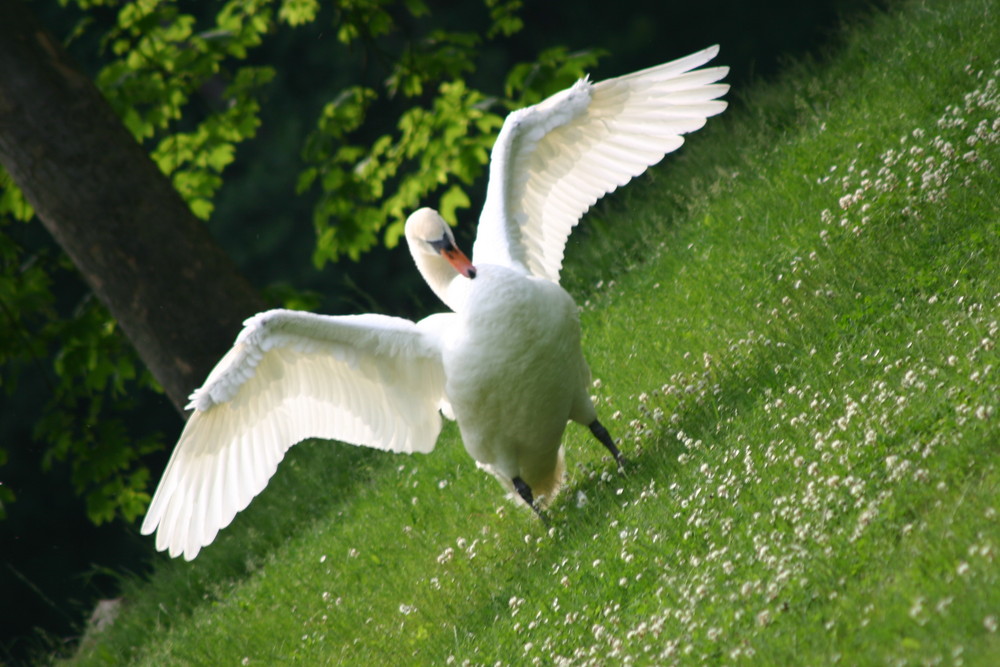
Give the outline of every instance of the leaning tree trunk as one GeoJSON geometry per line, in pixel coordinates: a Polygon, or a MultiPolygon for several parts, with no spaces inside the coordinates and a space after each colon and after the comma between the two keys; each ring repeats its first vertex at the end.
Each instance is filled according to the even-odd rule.
{"type": "Polygon", "coordinates": [[[263,302],[125,127],[89,78],[78,70],[51,35],[38,25],[18,0],[0,0],[0,162],[24,193],[40,219],[120,325],[175,406],[182,410],[187,394],[202,382],[210,369],[230,345],[244,318],[262,309],[263,302]]]}

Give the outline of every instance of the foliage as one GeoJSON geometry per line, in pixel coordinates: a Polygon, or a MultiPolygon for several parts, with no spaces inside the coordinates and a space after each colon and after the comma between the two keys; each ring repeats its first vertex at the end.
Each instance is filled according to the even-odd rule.
{"type": "MultiPolygon", "coordinates": [[[[137,433],[126,425],[125,417],[135,405],[134,395],[157,387],[108,313],[87,294],[81,296],[68,261],[38,241],[22,223],[33,224],[31,211],[12,182],[5,175],[0,200],[0,244],[4,248],[3,279],[5,288],[0,296],[10,335],[0,342],[4,386],[9,394],[16,388],[18,376],[43,365],[41,374],[50,384],[50,397],[36,421],[33,437],[46,444],[43,467],[68,459],[75,490],[86,499],[88,516],[98,524],[119,514],[129,521],[140,515],[148,501],[149,471],[142,457],[162,447],[161,436],[153,432],[137,433]],[[68,291],[74,293],[75,305],[56,306],[68,291]],[[51,369],[44,368],[45,359],[51,359],[51,369]]],[[[273,74],[267,68],[241,67],[230,73],[225,65],[227,59],[243,59],[270,26],[267,3],[230,2],[222,6],[211,31],[195,32],[195,17],[181,13],[174,2],[123,3],[101,42],[107,62],[95,80],[134,137],[150,146],[152,157],[199,217],[208,218],[212,209],[212,199],[221,184],[221,172],[233,159],[236,144],[254,135],[259,109],[255,96],[273,74]],[[192,124],[188,119],[194,100],[213,78],[229,78],[222,96],[208,101],[216,105],[192,124]],[[189,132],[179,130],[183,120],[193,127],[189,132]]],[[[79,39],[84,27],[73,34],[79,39]]],[[[92,3],[80,2],[84,10],[92,3]]]]}
{"type": "MultiPolygon", "coordinates": [[[[318,238],[314,258],[317,267],[344,254],[355,260],[381,240],[387,248],[398,244],[407,215],[442,189],[437,207],[445,219],[454,224],[457,210],[471,206],[467,188],[484,171],[492,144],[507,111],[538,100],[561,89],[584,74],[585,68],[596,63],[598,51],[570,53],[563,47],[545,51],[536,62],[516,65],[508,77],[503,100],[470,88],[462,77],[472,72],[481,40],[477,33],[433,30],[408,45],[387,74],[384,94],[392,101],[420,100],[435,92],[428,106],[410,106],[399,115],[395,134],[382,134],[367,147],[352,141],[369,117],[372,106],[380,99],[377,89],[361,85],[348,88],[324,108],[315,130],[305,146],[304,158],[308,165],[299,178],[300,193],[315,185],[323,192],[313,214],[318,238]]],[[[362,15],[363,20],[346,24],[366,26],[364,34],[355,29],[342,29],[337,35],[346,45],[362,38],[375,41],[391,33],[398,20],[386,12],[386,2],[361,2],[342,9],[362,15]]],[[[490,0],[492,25],[486,30],[487,39],[508,36],[521,27],[514,12],[520,3],[490,0]]],[[[413,19],[429,11],[422,2],[403,4],[413,19]]]]}
{"type": "MultiPolygon", "coordinates": [[[[151,433],[135,437],[126,429],[122,416],[133,404],[128,395],[137,388],[153,388],[152,378],[138,363],[134,353],[104,309],[93,298],[85,297],[68,317],[58,315],[53,285],[65,280],[71,269],[67,261],[43,250],[31,254],[15,237],[16,229],[0,235],[0,252],[3,270],[0,274],[0,311],[4,320],[0,342],[0,384],[9,398],[29,376],[45,378],[50,396],[43,408],[45,418],[37,420],[33,437],[50,445],[41,463],[47,469],[56,461],[70,460],[74,489],[87,500],[88,516],[97,524],[111,519],[118,513],[130,520],[140,515],[147,502],[148,469],[139,462],[142,456],[161,447],[158,436],[151,433]],[[51,371],[42,364],[52,351],[56,351],[51,371]]],[[[14,500],[11,490],[0,486],[0,504],[14,500]]],[[[6,455],[0,452],[0,464],[5,463],[6,455]]]]}
{"type": "Polygon", "coordinates": [[[133,135],[141,141],[153,140],[152,156],[164,174],[171,177],[176,188],[199,217],[207,220],[212,210],[211,199],[221,184],[221,171],[234,160],[235,145],[255,135],[260,107],[256,96],[273,75],[272,68],[244,66],[228,71],[232,61],[244,60],[251,49],[259,45],[265,33],[273,27],[269,0],[246,2],[233,0],[223,5],[210,29],[196,32],[196,17],[181,13],[174,2],[130,3],[122,5],[117,22],[103,38],[105,48],[114,59],[98,73],[97,83],[133,135]],[[181,132],[176,125],[189,113],[194,97],[216,79],[226,83],[223,93],[204,101],[215,107],[200,120],[193,131],[181,132]]]}
{"type": "Polygon", "coordinates": [[[193,564],[163,560],[149,582],[135,582],[125,595],[134,601],[104,637],[74,661],[81,664],[245,663],[384,663],[726,664],[994,664],[999,647],[997,341],[1000,332],[1000,238],[996,168],[1000,157],[1000,31],[981,0],[962,0],[943,7],[916,2],[857,31],[827,66],[798,67],[783,81],[759,90],[691,140],[690,150],[652,179],[599,212],[608,224],[568,254],[566,272],[577,285],[599,412],[632,462],[626,475],[616,475],[602,448],[578,427],[567,434],[569,481],[552,508],[552,530],[504,500],[497,483],[474,469],[450,425],[432,456],[392,456],[324,443],[295,447],[265,492],[193,564]]]}
{"type": "MultiPolygon", "coordinates": [[[[438,193],[440,210],[454,222],[456,210],[471,205],[467,187],[483,171],[494,136],[507,109],[561,87],[596,61],[596,53],[555,49],[544,53],[538,63],[519,65],[510,76],[503,100],[470,88],[465,79],[473,70],[483,41],[507,37],[520,29],[519,0],[486,0],[487,27],[480,31],[449,31],[433,27],[431,8],[420,0],[353,0],[336,5],[337,40],[346,48],[359,49],[384,67],[383,85],[349,84],[322,110],[302,153],[307,165],[299,181],[300,194],[314,184],[322,193],[315,208],[317,265],[345,254],[355,259],[380,242],[392,247],[398,240],[405,214],[438,193]],[[395,113],[394,133],[378,126],[395,113]]],[[[238,146],[256,135],[274,68],[250,56],[269,40],[321,19],[320,4],[314,0],[234,0],[195,7],[173,1],[99,2],[65,0],[67,13],[75,7],[82,17],[70,34],[70,47],[98,44],[97,84],[130,132],[141,142],[199,219],[210,219],[225,170],[235,161],[238,146]]],[[[89,517],[96,522],[139,516],[148,500],[149,472],[143,456],[162,447],[162,436],[128,423],[127,416],[144,392],[158,389],[107,312],[79,287],[67,260],[38,237],[31,209],[5,175],[0,183],[0,306],[5,323],[0,333],[0,382],[9,395],[26,373],[46,379],[50,397],[35,419],[34,437],[45,444],[43,466],[68,461],[75,490],[86,498],[89,517]]],[[[277,287],[267,291],[291,307],[310,304],[310,297],[277,287]]],[[[0,485],[0,508],[14,499],[9,489],[0,485]]]]}

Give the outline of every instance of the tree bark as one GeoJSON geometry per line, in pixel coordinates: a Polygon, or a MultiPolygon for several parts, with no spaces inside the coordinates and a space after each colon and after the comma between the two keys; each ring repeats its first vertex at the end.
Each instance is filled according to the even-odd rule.
{"type": "Polygon", "coordinates": [[[197,387],[231,344],[244,318],[265,308],[261,299],[122,123],[90,79],[74,65],[54,38],[39,26],[19,0],[0,0],[0,162],[23,192],[43,224],[69,256],[92,289],[109,310],[176,407],[181,411],[191,390],[197,387]]]}

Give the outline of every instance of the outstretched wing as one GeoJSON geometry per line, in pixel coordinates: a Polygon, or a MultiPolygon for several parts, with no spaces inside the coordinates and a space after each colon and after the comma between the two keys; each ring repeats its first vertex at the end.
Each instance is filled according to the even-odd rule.
{"type": "Polygon", "coordinates": [[[442,427],[438,408],[444,399],[444,377],[436,328],[378,314],[336,317],[276,309],[249,318],[236,343],[210,374],[204,385],[192,394],[189,408],[194,408],[168,464],[141,528],[143,535],[157,530],[156,548],[191,560],[264,488],[289,447],[309,437],[327,438],[399,452],[430,452],[442,427]]]}
{"type": "Polygon", "coordinates": [[[695,70],[718,54],[717,45],[678,60],[593,85],[586,78],[534,106],[511,113],[505,121],[492,152],[489,187],[473,251],[473,264],[490,263],[522,268],[531,274],[558,283],[566,240],[584,212],[607,193],[626,183],[684,143],[681,135],[702,128],[707,118],[726,109],[726,103],[716,99],[728,91],[728,85],[715,83],[728,74],[728,67],[718,67],[695,70]]]}

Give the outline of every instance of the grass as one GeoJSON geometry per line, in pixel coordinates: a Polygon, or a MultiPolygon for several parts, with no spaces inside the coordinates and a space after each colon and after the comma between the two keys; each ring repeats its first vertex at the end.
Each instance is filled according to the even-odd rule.
{"type": "Polygon", "coordinates": [[[997,467],[1000,306],[1000,28],[995,1],[912,2],[852,30],[827,62],[794,65],[783,81],[754,89],[671,162],[600,209],[571,247],[564,282],[579,300],[599,411],[632,463],[621,476],[585,430],[571,425],[566,436],[569,482],[552,509],[552,530],[503,499],[499,485],[471,465],[451,424],[431,457],[399,457],[319,443],[294,448],[266,492],[192,564],[162,561],[149,581],[128,584],[125,608],[114,627],[87,641],[73,663],[200,664],[495,664],[740,663],[755,664],[995,664],[1000,657],[1000,472],[997,467]]]}

